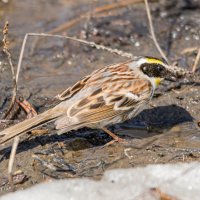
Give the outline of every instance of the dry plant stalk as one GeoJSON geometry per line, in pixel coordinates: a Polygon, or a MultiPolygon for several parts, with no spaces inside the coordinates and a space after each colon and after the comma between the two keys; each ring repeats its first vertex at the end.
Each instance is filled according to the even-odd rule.
{"type": "Polygon", "coordinates": [[[6,119],[13,107],[15,102],[17,91],[17,86],[16,79],[15,75],[14,68],[11,57],[11,54],[9,50],[8,32],[8,28],[9,24],[10,23],[6,22],[3,30],[3,41],[2,39],[3,45],[3,51],[6,55],[9,63],[12,75],[13,87],[13,92],[11,101],[7,111],[4,115],[5,120],[6,119]]]}
{"type": "Polygon", "coordinates": [[[11,187],[11,190],[14,191],[13,175],[12,171],[13,169],[14,161],[17,149],[19,142],[19,138],[17,135],[14,139],[14,140],[11,151],[9,159],[8,168],[8,175],[9,183],[11,187]]]}
{"type": "MultiPolygon", "coordinates": [[[[8,32],[8,28],[9,24],[8,21],[7,21],[4,26],[3,31],[3,41],[2,39],[3,45],[3,51],[6,55],[9,63],[12,75],[13,87],[13,93],[11,101],[8,109],[4,116],[4,118],[8,118],[7,117],[12,109],[14,105],[16,99],[17,89],[17,85],[16,80],[13,63],[12,64],[11,54],[9,50],[8,32]]],[[[8,169],[8,176],[10,185],[12,190],[14,190],[13,178],[12,173],[13,165],[16,152],[19,141],[19,137],[15,137],[14,140],[12,147],[10,156],[9,160],[8,169]]]]}
{"type": "Polygon", "coordinates": [[[186,54],[190,54],[195,52],[198,51],[199,48],[197,47],[190,47],[183,49],[181,52],[182,55],[186,54]]]}
{"type": "Polygon", "coordinates": [[[195,73],[196,69],[200,59],[200,48],[198,47],[190,47],[185,49],[180,53],[183,54],[191,54],[195,52],[196,53],[197,51],[197,55],[195,59],[194,63],[192,67],[192,73],[195,73]]]}
{"type": "Polygon", "coordinates": [[[165,60],[168,64],[169,66],[170,64],[167,58],[161,48],[156,38],[156,37],[153,25],[151,14],[148,2],[148,0],[144,0],[147,14],[148,19],[149,23],[150,32],[152,36],[152,38],[157,49],[161,55],[165,60]]]}
{"type": "Polygon", "coordinates": [[[192,72],[195,73],[196,69],[200,59],[200,49],[199,47],[198,51],[194,64],[192,68],[192,72]]]}

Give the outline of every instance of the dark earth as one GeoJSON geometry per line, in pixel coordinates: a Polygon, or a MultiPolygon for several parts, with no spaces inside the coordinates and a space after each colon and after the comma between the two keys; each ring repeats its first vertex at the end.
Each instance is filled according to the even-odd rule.
{"type": "MultiPolygon", "coordinates": [[[[106,170],[117,168],[132,168],[138,166],[144,166],[148,164],[200,161],[200,130],[198,126],[200,119],[200,63],[194,75],[174,83],[164,82],[156,92],[150,105],[137,117],[127,122],[109,128],[121,137],[127,140],[128,144],[115,143],[109,146],[103,146],[112,139],[107,134],[100,130],[83,129],[58,136],[52,123],[37,128],[36,134],[28,133],[21,137],[13,167],[15,190],[21,190],[38,183],[57,179],[83,177],[89,177],[98,180],[106,170]],[[48,130],[50,134],[40,134],[41,129],[48,130]]],[[[16,69],[23,38],[27,32],[46,33],[82,15],[89,13],[88,17],[82,19],[77,23],[69,27],[53,33],[64,35],[74,36],[113,48],[119,49],[137,55],[146,55],[156,57],[160,56],[151,38],[144,3],[140,1],[127,1],[127,6],[101,12],[92,12],[97,8],[119,2],[120,1],[91,1],[37,0],[33,1],[29,0],[17,1],[11,0],[6,3],[2,0],[0,4],[0,29],[2,33],[5,21],[9,21],[9,31],[10,49],[14,65],[16,69]]],[[[18,97],[22,96],[30,102],[39,113],[46,110],[54,105],[53,97],[60,92],[94,70],[109,64],[125,61],[127,58],[90,47],[84,44],[64,39],[51,37],[47,38],[37,36],[28,38],[24,57],[19,76],[18,91],[18,97]]],[[[196,0],[159,0],[150,2],[153,21],[157,38],[161,47],[165,52],[171,63],[175,62],[181,67],[191,71],[197,52],[189,49],[200,47],[200,2],[196,0]]],[[[12,94],[12,78],[7,58],[3,52],[1,42],[0,63],[0,111],[1,121],[0,126],[1,130],[26,118],[26,113],[16,104],[11,112],[8,120],[2,119],[8,108],[12,94]]],[[[0,148],[0,196],[11,191],[7,176],[8,161],[12,142],[0,148]]]]}

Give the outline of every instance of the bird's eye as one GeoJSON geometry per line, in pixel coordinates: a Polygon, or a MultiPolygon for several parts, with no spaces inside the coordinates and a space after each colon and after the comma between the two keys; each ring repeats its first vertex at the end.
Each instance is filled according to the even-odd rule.
{"type": "Polygon", "coordinates": [[[164,71],[163,70],[163,67],[161,66],[157,66],[157,70],[160,72],[164,71]]]}
{"type": "Polygon", "coordinates": [[[145,66],[143,66],[143,71],[147,71],[147,67],[145,66]]]}

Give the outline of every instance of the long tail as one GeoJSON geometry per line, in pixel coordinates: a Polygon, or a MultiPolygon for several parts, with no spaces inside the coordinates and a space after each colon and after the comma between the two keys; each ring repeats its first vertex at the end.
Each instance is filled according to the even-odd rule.
{"type": "Polygon", "coordinates": [[[27,119],[22,122],[19,123],[6,129],[1,132],[0,133],[0,144],[3,144],[7,142],[16,136],[21,135],[34,128],[40,125],[49,121],[57,118],[63,114],[60,113],[55,111],[55,108],[53,108],[30,119],[27,119]]]}

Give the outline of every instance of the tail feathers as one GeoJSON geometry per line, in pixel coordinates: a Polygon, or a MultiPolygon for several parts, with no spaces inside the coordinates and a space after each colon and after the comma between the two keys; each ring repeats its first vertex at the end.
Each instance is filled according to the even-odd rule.
{"type": "Polygon", "coordinates": [[[58,118],[61,114],[62,113],[56,112],[52,109],[51,109],[37,116],[30,119],[27,119],[22,122],[19,123],[6,129],[1,132],[0,133],[0,144],[5,144],[3,143],[7,142],[16,136],[21,135],[26,132],[42,124],[54,119],[58,118]]]}

